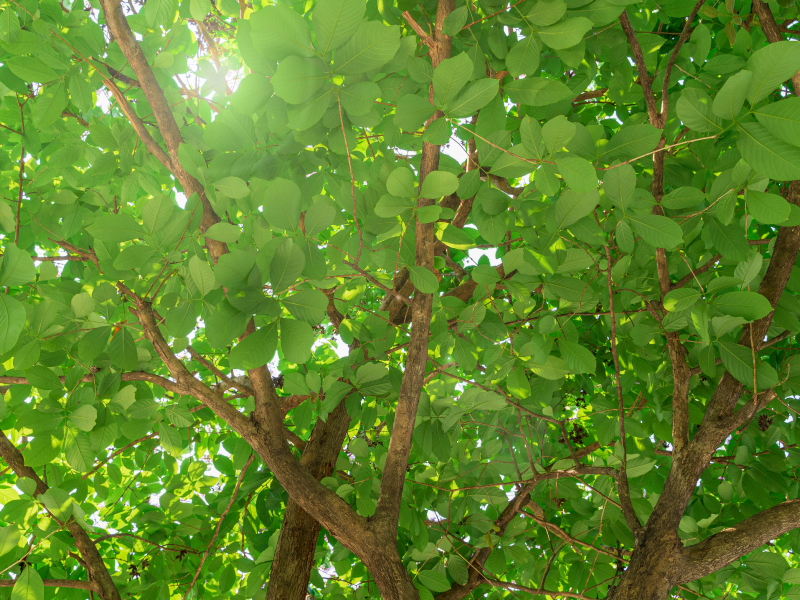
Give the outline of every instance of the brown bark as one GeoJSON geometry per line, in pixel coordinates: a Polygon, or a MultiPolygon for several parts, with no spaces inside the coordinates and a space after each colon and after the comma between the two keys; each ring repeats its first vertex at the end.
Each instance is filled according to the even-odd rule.
{"type": "MultiPolygon", "coordinates": [[[[314,566],[314,556],[320,531],[320,524],[294,501],[290,498],[287,504],[270,574],[267,590],[266,600],[305,600],[311,571],[314,566]]],[[[327,422],[318,421],[314,428],[299,463],[306,467],[313,476],[320,480],[332,474],[350,423],[350,418],[342,401],[328,417],[327,422]]]]}
{"type": "MultiPolygon", "coordinates": [[[[196,193],[202,204],[202,218],[200,229],[201,234],[220,220],[210,203],[200,182],[186,171],[179,160],[178,151],[183,139],[170,107],[156,78],[122,12],[120,0],[100,0],[107,26],[135,74],[138,82],[153,111],[160,132],[167,146],[168,160],[167,166],[182,186],[187,199],[196,193]]],[[[227,244],[206,237],[206,244],[215,264],[220,256],[228,252],[227,244]]],[[[143,138],[149,151],[153,153],[163,164],[163,152],[155,141],[149,143],[143,138]]],[[[131,109],[132,114],[125,115],[132,121],[135,115],[131,109]]]]}

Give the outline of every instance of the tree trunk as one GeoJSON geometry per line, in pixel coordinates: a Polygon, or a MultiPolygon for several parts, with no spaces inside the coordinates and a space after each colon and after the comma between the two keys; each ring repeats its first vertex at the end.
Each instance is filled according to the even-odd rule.
{"type": "MultiPolygon", "coordinates": [[[[314,555],[320,530],[319,523],[289,498],[269,578],[266,600],[305,600],[311,571],[314,566],[314,555]]],[[[327,422],[317,421],[305,450],[299,462],[308,468],[314,477],[321,479],[332,474],[351,419],[345,408],[345,403],[341,402],[329,416],[327,422]]]]}
{"type": "Polygon", "coordinates": [[[671,589],[678,579],[678,568],[682,561],[682,543],[674,531],[659,530],[654,532],[650,531],[645,532],[642,545],[634,551],[631,561],[623,575],[619,584],[610,596],[614,600],[667,600],[671,589]]]}

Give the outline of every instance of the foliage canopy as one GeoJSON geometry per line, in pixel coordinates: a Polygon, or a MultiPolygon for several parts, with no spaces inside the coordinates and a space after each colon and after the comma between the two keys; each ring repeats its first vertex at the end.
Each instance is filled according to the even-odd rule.
{"type": "Polygon", "coordinates": [[[20,600],[97,597],[102,600],[376,598],[391,600],[536,597],[643,599],[796,596],[800,587],[797,422],[800,364],[794,344],[800,320],[800,54],[793,1],[567,0],[275,0],[93,1],[8,0],[0,13],[0,287],[0,459],[0,597],[20,600]]]}

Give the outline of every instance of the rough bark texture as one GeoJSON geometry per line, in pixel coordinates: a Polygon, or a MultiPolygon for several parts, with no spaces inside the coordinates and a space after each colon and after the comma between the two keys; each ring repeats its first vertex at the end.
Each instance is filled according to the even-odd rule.
{"type": "MultiPolygon", "coordinates": [[[[266,600],[305,600],[311,571],[314,565],[314,556],[320,531],[319,523],[290,498],[287,504],[268,584],[266,600]]],[[[328,417],[327,422],[317,422],[299,463],[306,467],[313,476],[320,480],[332,474],[350,423],[350,419],[343,401],[328,417]]]]}

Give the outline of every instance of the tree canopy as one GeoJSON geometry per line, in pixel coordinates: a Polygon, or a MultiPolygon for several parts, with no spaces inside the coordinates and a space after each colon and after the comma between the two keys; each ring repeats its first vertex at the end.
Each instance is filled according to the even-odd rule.
{"type": "Polygon", "coordinates": [[[554,598],[640,600],[798,597],[800,591],[797,419],[800,409],[800,265],[800,33],[794,0],[640,0],[125,0],[7,0],[0,11],[0,392],[0,599],[219,600],[554,598]]]}

